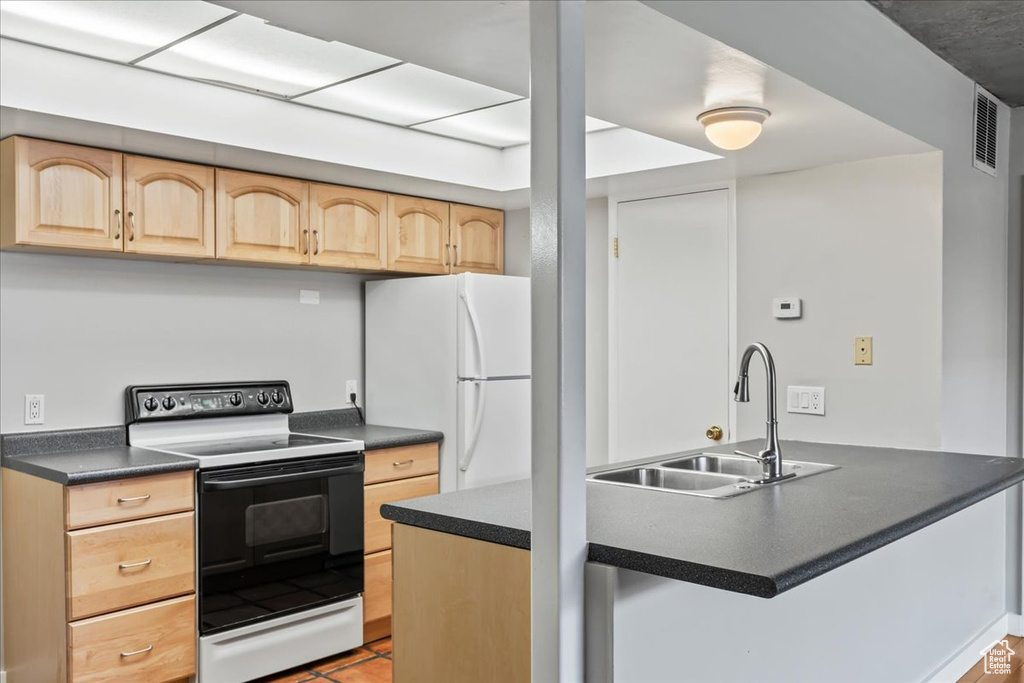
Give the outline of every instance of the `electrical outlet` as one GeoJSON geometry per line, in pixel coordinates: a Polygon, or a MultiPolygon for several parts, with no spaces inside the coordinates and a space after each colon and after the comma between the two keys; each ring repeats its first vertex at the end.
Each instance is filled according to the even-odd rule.
{"type": "Polygon", "coordinates": [[[44,407],[45,395],[25,395],[25,416],[24,423],[28,425],[31,424],[44,424],[44,407]]]}
{"type": "Polygon", "coordinates": [[[299,295],[299,300],[300,304],[319,305],[320,301],[320,294],[319,290],[300,290],[299,295]]]}
{"type": "Polygon", "coordinates": [[[792,413],[820,415],[825,415],[825,387],[791,386],[787,386],[787,412],[792,413]]]}
{"type": "Polygon", "coordinates": [[[855,365],[873,365],[873,336],[855,337],[855,348],[854,361],[855,365]]]}
{"type": "Polygon", "coordinates": [[[358,380],[346,380],[346,386],[345,397],[347,402],[351,405],[353,403],[351,398],[354,393],[358,398],[358,380]]]}

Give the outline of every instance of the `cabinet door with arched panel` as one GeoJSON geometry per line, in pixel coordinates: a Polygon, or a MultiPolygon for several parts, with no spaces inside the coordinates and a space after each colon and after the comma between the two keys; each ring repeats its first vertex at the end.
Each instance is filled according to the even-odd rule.
{"type": "Polygon", "coordinates": [[[308,225],[309,183],[301,180],[221,169],[216,170],[217,258],[234,259],[257,262],[300,264],[308,262],[310,243],[308,225]]]}
{"type": "Polygon", "coordinates": [[[449,203],[432,200],[394,195],[388,195],[388,230],[387,257],[388,269],[393,271],[432,274],[445,274],[450,272],[449,203]]]}
{"type": "Polygon", "coordinates": [[[125,160],[125,252],[203,258],[215,257],[214,204],[214,168],[152,158],[126,155],[125,160]]]}
{"type": "Polygon", "coordinates": [[[311,207],[310,226],[312,243],[309,262],[316,265],[371,270],[384,270],[387,266],[387,195],[383,193],[346,187],[313,183],[311,187],[311,207]]]}
{"type": "Polygon", "coordinates": [[[2,199],[2,246],[28,246],[81,248],[108,251],[121,251],[124,219],[122,203],[122,153],[16,136],[0,142],[0,165],[3,169],[0,187],[2,199]]]}
{"type": "Polygon", "coordinates": [[[503,224],[504,214],[501,210],[453,204],[451,210],[452,273],[473,272],[480,273],[503,274],[503,224]]]}

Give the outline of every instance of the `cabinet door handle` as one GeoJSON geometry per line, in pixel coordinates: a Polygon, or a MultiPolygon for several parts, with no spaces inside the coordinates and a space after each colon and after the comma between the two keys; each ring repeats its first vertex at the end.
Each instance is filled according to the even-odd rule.
{"type": "Polygon", "coordinates": [[[451,245],[446,243],[445,248],[445,261],[444,265],[449,267],[450,263],[451,245]]]}
{"type": "Polygon", "coordinates": [[[149,558],[143,561],[131,563],[120,563],[118,566],[120,570],[146,566],[150,565],[152,561],[151,558],[149,558]]]}
{"type": "Polygon", "coordinates": [[[120,504],[147,500],[151,498],[151,494],[144,494],[139,496],[127,497],[121,497],[117,499],[117,503],[120,504]]]}
{"type": "Polygon", "coordinates": [[[114,213],[116,218],[116,233],[114,237],[115,240],[121,239],[122,228],[122,224],[121,213],[120,209],[115,209],[114,213]]]}
{"type": "Polygon", "coordinates": [[[458,245],[454,244],[452,247],[454,251],[454,256],[452,265],[454,266],[458,266],[458,245]]]}
{"type": "Polygon", "coordinates": [[[303,235],[305,242],[303,253],[304,255],[308,255],[309,251],[309,229],[303,231],[303,235]]]}
{"type": "Polygon", "coordinates": [[[135,223],[134,212],[128,212],[129,222],[129,236],[128,238],[130,242],[133,242],[135,238],[135,223]]]}
{"type": "Polygon", "coordinates": [[[318,255],[320,251],[319,238],[319,234],[318,230],[313,230],[314,244],[314,255],[318,255]]]}
{"type": "Polygon", "coordinates": [[[404,461],[397,461],[393,462],[393,467],[399,467],[407,465],[410,465],[414,463],[414,459],[409,459],[404,461]]]}
{"type": "Polygon", "coordinates": [[[138,650],[130,652],[121,652],[119,657],[125,658],[138,655],[147,653],[153,650],[154,646],[150,644],[148,647],[138,650]]]}

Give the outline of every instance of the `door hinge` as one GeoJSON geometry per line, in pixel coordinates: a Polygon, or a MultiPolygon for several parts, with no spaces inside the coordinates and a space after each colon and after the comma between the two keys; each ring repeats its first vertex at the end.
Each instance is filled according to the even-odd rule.
{"type": "Polygon", "coordinates": [[[613,253],[615,258],[619,258],[619,238],[615,237],[613,241],[613,253]]]}

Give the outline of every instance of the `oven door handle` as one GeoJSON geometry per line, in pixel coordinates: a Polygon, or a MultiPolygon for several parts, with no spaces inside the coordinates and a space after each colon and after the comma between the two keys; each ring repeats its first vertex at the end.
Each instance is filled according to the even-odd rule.
{"type": "Polygon", "coordinates": [[[204,481],[202,485],[202,491],[220,491],[290,482],[327,477],[344,474],[354,474],[363,470],[362,463],[354,463],[346,465],[329,468],[265,476],[260,476],[238,479],[213,479],[204,481]]]}

